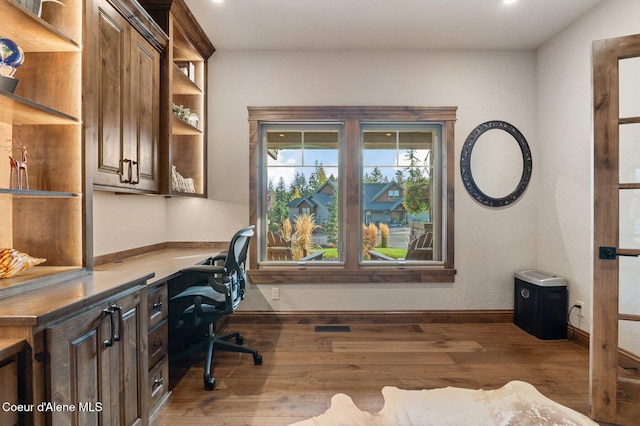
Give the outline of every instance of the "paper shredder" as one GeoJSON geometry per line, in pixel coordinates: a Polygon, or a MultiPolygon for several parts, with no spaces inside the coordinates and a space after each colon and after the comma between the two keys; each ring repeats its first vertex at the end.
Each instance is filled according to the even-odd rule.
{"type": "Polygon", "coordinates": [[[567,339],[567,279],[546,272],[535,270],[526,270],[515,273],[514,304],[514,323],[525,331],[542,340],[567,339]]]}

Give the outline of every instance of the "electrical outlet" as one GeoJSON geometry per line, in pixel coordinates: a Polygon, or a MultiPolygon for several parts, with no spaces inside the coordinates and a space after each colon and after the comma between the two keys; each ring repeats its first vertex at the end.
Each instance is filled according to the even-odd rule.
{"type": "Polygon", "coordinates": [[[271,295],[272,300],[279,300],[280,298],[280,289],[278,288],[272,288],[272,297],[271,295]]]}
{"type": "Polygon", "coordinates": [[[583,313],[584,307],[584,302],[580,301],[576,301],[574,305],[577,309],[578,310],[577,315],[580,317],[584,317],[584,311],[583,313]]]}

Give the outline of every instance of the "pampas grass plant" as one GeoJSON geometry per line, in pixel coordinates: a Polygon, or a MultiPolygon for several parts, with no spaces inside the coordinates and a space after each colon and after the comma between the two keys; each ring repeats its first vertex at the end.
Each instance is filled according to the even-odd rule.
{"type": "Polygon", "coordinates": [[[375,248],[377,241],[377,237],[378,229],[374,223],[371,223],[368,225],[363,224],[363,257],[366,259],[370,259],[369,251],[375,248]]]}
{"type": "Polygon", "coordinates": [[[389,238],[390,230],[388,225],[384,223],[380,223],[379,228],[380,233],[381,241],[380,247],[385,248],[389,247],[389,238]]]}
{"type": "Polygon", "coordinates": [[[291,246],[293,254],[293,259],[297,260],[308,255],[310,250],[316,246],[312,238],[314,231],[320,226],[315,223],[315,216],[312,214],[303,214],[296,217],[294,221],[294,231],[291,235],[291,246]]]}
{"type": "Polygon", "coordinates": [[[281,232],[283,237],[287,242],[291,241],[292,232],[292,228],[291,223],[288,217],[286,218],[285,218],[281,227],[281,232]]]}

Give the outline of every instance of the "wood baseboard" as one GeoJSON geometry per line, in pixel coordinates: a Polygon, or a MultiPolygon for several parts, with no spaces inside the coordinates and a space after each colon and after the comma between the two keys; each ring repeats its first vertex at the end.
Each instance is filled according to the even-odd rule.
{"type": "Polygon", "coordinates": [[[513,322],[513,310],[452,310],[448,311],[321,311],[287,312],[253,311],[236,311],[231,317],[231,322],[236,324],[247,323],[277,324],[281,323],[294,324],[335,324],[378,323],[382,324],[429,323],[449,323],[453,324],[474,323],[506,323],[513,322]]]}
{"type": "Polygon", "coordinates": [[[569,326],[567,331],[567,335],[568,339],[572,341],[578,345],[588,350],[589,350],[590,340],[590,335],[588,332],[578,328],[572,327],[574,326],[569,326]]]}
{"type": "Polygon", "coordinates": [[[120,261],[129,258],[169,248],[201,248],[217,250],[224,250],[228,248],[230,242],[165,242],[139,247],[132,249],[112,253],[95,257],[94,260],[94,266],[102,265],[107,263],[120,261]]]}

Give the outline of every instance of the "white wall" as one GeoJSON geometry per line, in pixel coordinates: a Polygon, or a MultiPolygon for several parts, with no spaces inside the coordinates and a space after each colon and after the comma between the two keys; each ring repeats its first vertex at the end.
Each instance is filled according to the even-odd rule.
{"type": "MultiPolygon", "coordinates": [[[[538,107],[539,160],[543,169],[540,176],[537,209],[537,264],[539,269],[546,269],[567,277],[569,281],[570,304],[580,300],[586,302],[587,316],[578,324],[581,329],[590,330],[592,305],[591,300],[593,276],[593,193],[592,170],[593,166],[592,119],[591,44],[595,40],[640,33],[640,3],[636,0],[608,0],[548,42],[539,50],[537,55],[538,107]]],[[[580,319],[572,315],[573,324],[580,319]]]]}
{"type": "MultiPolygon", "coordinates": [[[[210,197],[234,206],[228,213],[235,216],[237,206],[244,206],[248,218],[249,191],[247,106],[314,105],[385,105],[458,106],[458,120],[456,126],[456,221],[455,262],[458,273],[454,284],[418,284],[280,285],[280,300],[270,301],[271,286],[260,286],[263,295],[249,297],[243,305],[243,309],[314,310],[510,309],[513,305],[513,275],[515,271],[535,267],[537,177],[540,170],[537,158],[535,53],[459,52],[221,52],[216,53],[210,61],[210,133],[210,197]],[[534,179],[523,198],[507,209],[488,209],[474,202],[464,190],[459,174],[459,155],[465,139],[473,128],[485,120],[505,120],[519,128],[528,139],[534,158],[534,179]]],[[[171,231],[178,235],[189,232],[189,222],[180,229],[171,231]]],[[[233,228],[226,230],[231,236],[233,228]]]]}
{"type": "MultiPolygon", "coordinates": [[[[454,284],[281,285],[281,300],[270,301],[271,286],[264,286],[248,298],[243,309],[310,310],[323,309],[512,309],[514,271],[535,267],[562,275],[569,279],[570,302],[583,299],[590,311],[592,277],[591,112],[590,52],[592,40],[640,32],[640,3],[636,0],[609,0],[544,45],[538,53],[514,52],[217,52],[210,61],[209,150],[210,200],[130,196],[96,193],[94,209],[95,251],[98,255],[163,241],[224,241],[248,221],[248,141],[247,106],[300,105],[376,105],[459,106],[456,128],[456,222],[455,261],[458,273],[454,284]],[[464,191],[459,174],[459,154],[465,138],[476,125],[491,119],[506,120],[520,129],[528,140],[533,156],[533,179],[522,200],[505,209],[488,209],[475,203],[464,191]]],[[[591,325],[589,313],[579,326],[587,331],[591,325]]]]}
{"type": "Polygon", "coordinates": [[[94,256],[99,256],[167,241],[166,232],[167,228],[166,203],[163,197],[144,195],[117,195],[111,192],[93,191],[93,222],[94,256]]]}

